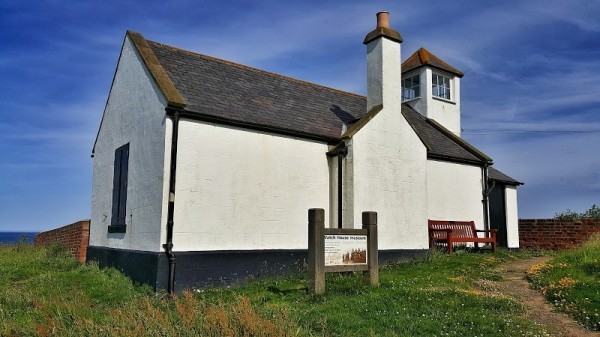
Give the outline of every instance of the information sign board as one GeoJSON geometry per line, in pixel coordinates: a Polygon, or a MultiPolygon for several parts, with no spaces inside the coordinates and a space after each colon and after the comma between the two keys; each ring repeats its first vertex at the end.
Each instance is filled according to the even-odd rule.
{"type": "Polygon", "coordinates": [[[367,265],[367,235],[325,235],[325,266],[350,265],[367,265]]]}

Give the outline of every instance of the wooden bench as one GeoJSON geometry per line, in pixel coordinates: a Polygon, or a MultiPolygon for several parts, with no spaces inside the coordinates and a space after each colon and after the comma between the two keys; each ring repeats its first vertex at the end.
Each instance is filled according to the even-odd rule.
{"type": "Polygon", "coordinates": [[[457,221],[435,220],[428,220],[429,242],[429,248],[431,249],[437,243],[446,243],[448,246],[448,251],[451,255],[453,251],[453,244],[460,242],[473,242],[476,248],[479,248],[478,243],[490,243],[494,253],[496,249],[496,237],[497,231],[496,229],[488,230],[477,230],[473,221],[457,221]],[[489,237],[479,237],[477,233],[490,233],[489,237]]]}

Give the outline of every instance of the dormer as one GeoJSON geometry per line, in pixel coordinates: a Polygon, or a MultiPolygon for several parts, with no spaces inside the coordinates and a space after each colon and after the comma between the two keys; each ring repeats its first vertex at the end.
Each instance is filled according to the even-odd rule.
{"type": "Polygon", "coordinates": [[[410,105],[426,117],[433,119],[460,137],[461,130],[460,117],[460,79],[464,76],[462,72],[451,66],[425,49],[421,48],[401,64],[402,74],[402,101],[410,105]]]}

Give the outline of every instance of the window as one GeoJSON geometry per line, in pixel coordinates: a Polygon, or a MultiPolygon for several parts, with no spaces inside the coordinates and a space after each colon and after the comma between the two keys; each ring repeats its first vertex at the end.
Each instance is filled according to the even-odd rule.
{"type": "Polygon", "coordinates": [[[418,74],[411,77],[405,78],[402,81],[402,99],[403,101],[412,99],[420,96],[420,77],[418,74]]]}
{"type": "Polygon", "coordinates": [[[451,99],[450,90],[450,78],[436,74],[432,74],[432,92],[433,96],[437,96],[438,97],[450,100],[451,99]]]}
{"type": "Polygon", "coordinates": [[[126,229],[125,219],[126,217],[127,182],[128,178],[128,168],[129,146],[129,142],[115,150],[113,186],[112,213],[111,224],[108,229],[108,233],[125,233],[126,229]]]}

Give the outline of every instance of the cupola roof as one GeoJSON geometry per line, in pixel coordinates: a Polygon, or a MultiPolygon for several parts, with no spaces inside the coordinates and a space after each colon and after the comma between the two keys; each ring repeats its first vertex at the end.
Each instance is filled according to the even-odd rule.
{"type": "Polygon", "coordinates": [[[465,75],[462,72],[445,62],[424,48],[421,47],[407,59],[401,65],[402,69],[402,73],[406,73],[413,70],[418,68],[427,66],[441,70],[455,75],[461,78],[465,75]]]}

